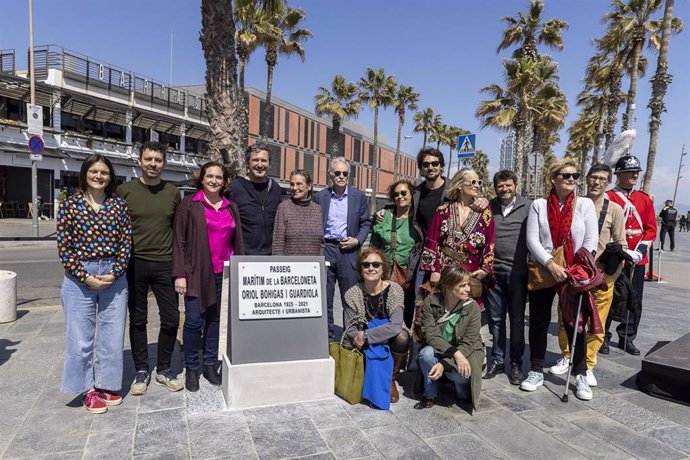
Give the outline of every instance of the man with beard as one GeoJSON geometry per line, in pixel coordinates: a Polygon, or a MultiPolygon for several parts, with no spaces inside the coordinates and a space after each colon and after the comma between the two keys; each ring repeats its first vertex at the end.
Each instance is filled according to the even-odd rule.
{"type": "MultiPolygon", "coordinates": [[[[616,186],[607,192],[609,200],[618,204],[623,208],[626,238],[629,252],[633,258],[633,264],[630,268],[632,272],[632,285],[640,302],[634,315],[629,315],[616,329],[619,336],[618,347],[633,355],[640,355],[640,350],[632,343],[636,337],[641,316],[645,269],[648,249],[656,238],[657,228],[653,202],[649,195],[645,192],[633,189],[637,182],[641,169],[639,160],[630,154],[622,157],[616,162],[615,171],[617,178],[616,186]]],[[[611,334],[607,331],[605,340],[610,340],[611,334]]]]}
{"type": "Polygon", "coordinates": [[[230,199],[237,204],[239,211],[246,252],[247,255],[271,255],[274,225],[277,208],[281,201],[281,188],[278,183],[268,177],[270,166],[270,146],[263,142],[257,142],[246,149],[245,158],[248,172],[246,177],[237,176],[232,182],[230,190],[230,199]]]}
{"type": "Polygon", "coordinates": [[[509,380],[512,385],[518,385],[525,379],[521,369],[525,345],[524,324],[527,293],[527,266],[526,221],[531,204],[530,200],[516,193],[517,177],[513,171],[503,170],[495,174],[493,180],[496,197],[490,201],[495,227],[495,249],[494,272],[496,284],[486,292],[485,297],[488,314],[488,322],[493,342],[492,351],[484,378],[488,380],[505,371],[504,363],[506,343],[506,314],[510,321],[510,359],[511,365],[509,380]]]}
{"type": "Polygon", "coordinates": [[[165,386],[171,391],[180,391],[184,384],[171,370],[171,357],[174,349],[179,322],[178,298],[174,288],[172,276],[172,235],[175,210],[180,201],[180,192],[172,185],[161,181],[166,162],[166,146],[157,142],[146,142],[140,146],[139,162],[142,172],[142,176],[118,187],[117,194],[126,200],[132,224],[133,249],[127,272],[130,339],[136,374],[130,390],[133,395],[140,395],[146,392],[150,379],[147,331],[148,305],[148,291],[153,291],[158,306],[160,321],[157,349],[156,383],[165,386]]]}

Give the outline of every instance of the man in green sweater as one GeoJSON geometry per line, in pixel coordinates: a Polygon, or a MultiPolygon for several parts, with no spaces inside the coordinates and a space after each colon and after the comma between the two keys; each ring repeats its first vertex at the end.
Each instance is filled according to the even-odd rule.
{"type": "Polygon", "coordinates": [[[165,146],[157,142],[147,142],[141,145],[138,161],[142,172],[140,177],[119,186],[116,193],[127,201],[133,230],[133,248],[127,274],[129,295],[129,323],[130,339],[136,374],[131,390],[132,395],[141,395],[146,391],[150,380],[147,331],[148,303],[148,291],[153,291],[159,309],[160,321],[157,349],[156,383],[165,386],[171,391],[180,391],[184,386],[182,380],[171,371],[171,357],[174,349],[179,321],[178,299],[174,287],[172,276],[172,239],[174,212],[180,201],[180,194],[176,187],[160,180],[166,164],[165,146]]]}

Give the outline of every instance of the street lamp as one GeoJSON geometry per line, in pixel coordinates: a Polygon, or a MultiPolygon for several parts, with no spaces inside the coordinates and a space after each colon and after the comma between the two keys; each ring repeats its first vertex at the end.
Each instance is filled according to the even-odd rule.
{"type": "MultiPolygon", "coordinates": [[[[37,198],[38,192],[38,176],[37,160],[32,158],[31,165],[31,180],[32,202],[32,228],[34,237],[39,237],[39,227],[38,218],[40,211],[38,208],[37,198]]],[[[29,60],[30,82],[30,97],[31,105],[35,106],[35,78],[34,55],[33,30],[33,13],[32,0],[28,0],[29,14],[29,60]]]]}
{"type": "Polygon", "coordinates": [[[684,176],[681,176],[681,170],[684,165],[683,162],[683,157],[688,154],[685,151],[685,144],[683,144],[680,159],[679,165],[676,182],[674,192],[673,198],[673,202],[674,206],[676,203],[676,198],[679,180],[684,176]]]}

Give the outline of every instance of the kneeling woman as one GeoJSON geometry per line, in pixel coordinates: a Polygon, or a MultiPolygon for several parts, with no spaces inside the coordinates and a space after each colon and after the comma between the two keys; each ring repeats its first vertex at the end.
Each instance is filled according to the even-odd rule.
{"type": "Polygon", "coordinates": [[[203,375],[212,385],[220,385],[222,381],[217,369],[217,354],[219,339],[219,323],[223,265],[232,255],[244,255],[244,247],[237,205],[223,197],[229,183],[228,171],[218,162],[209,162],[203,165],[196,181],[198,193],[185,197],[176,210],[173,240],[173,274],[176,292],[185,296],[185,319],[183,328],[184,352],[186,370],[185,385],[188,391],[198,391],[200,369],[199,350],[203,349],[203,375]],[[205,344],[202,348],[202,329],[205,344]]]}
{"type": "Polygon", "coordinates": [[[484,356],[484,348],[480,333],[481,322],[479,305],[470,298],[470,273],[462,268],[447,265],[440,273],[440,293],[430,295],[424,300],[422,328],[426,344],[419,353],[419,367],[424,384],[424,397],[414,408],[421,409],[432,407],[439,392],[439,379],[444,375],[455,384],[456,394],[461,403],[471,401],[476,410],[479,401],[482,380],[481,373],[484,356]]]}
{"type": "Polygon", "coordinates": [[[356,320],[360,321],[346,331],[355,347],[363,351],[365,358],[365,373],[362,397],[378,408],[388,410],[391,402],[397,402],[400,397],[394,380],[407,360],[410,335],[404,327],[404,293],[399,284],[386,280],[385,274],[389,272],[385,254],[379,249],[370,247],[361,252],[358,263],[360,282],[345,293],[345,324],[349,325],[356,320]]]}

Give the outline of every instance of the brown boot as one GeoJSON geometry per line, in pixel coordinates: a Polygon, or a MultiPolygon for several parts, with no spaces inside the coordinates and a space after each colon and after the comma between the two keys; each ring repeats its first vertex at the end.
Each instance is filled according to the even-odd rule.
{"type": "Polygon", "coordinates": [[[396,384],[396,379],[400,372],[407,362],[408,358],[408,352],[401,354],[393,352],[394,367],[393,370],[391,386],[391,403],[396,403],[399,399],[399,393],[396,384]]]}

